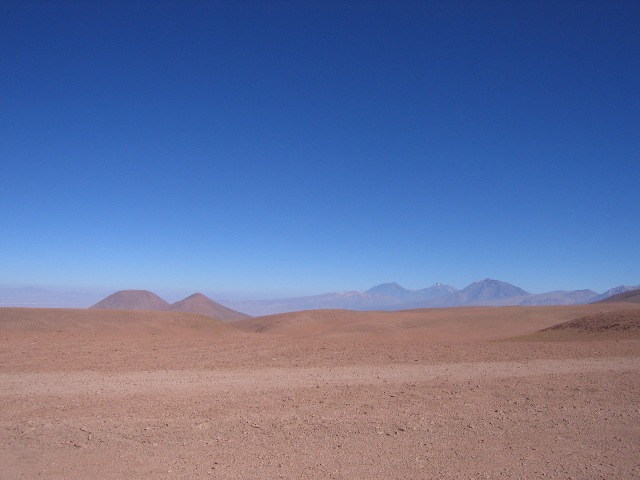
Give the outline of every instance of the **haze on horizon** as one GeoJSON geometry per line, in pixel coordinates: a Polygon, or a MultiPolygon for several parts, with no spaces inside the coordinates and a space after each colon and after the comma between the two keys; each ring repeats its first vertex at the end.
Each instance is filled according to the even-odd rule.
{"type": "Polygon", "coordinates": [[[588,288],[600,292],[618,285],[640,283],[640,213],[638,164],[640,159],[640,3],[634,1],[534,2],[65,2],[11,1],[0,4],[0,157],[2,165],[0,196],[0,285],[194,292],[216,292],[247,297],[307,295],[344,290],[365,290],[379,283],[395,281],[412,290],[442,282],[460,288],[489,276],[534,292],[588,288]]]}

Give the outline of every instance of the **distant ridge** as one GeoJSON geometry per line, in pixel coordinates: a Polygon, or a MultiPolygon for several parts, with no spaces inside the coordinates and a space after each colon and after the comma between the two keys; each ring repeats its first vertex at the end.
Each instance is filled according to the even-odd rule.
{"type": "Polygon", "coordinates": [[[597,294],[597,293],[587,289],[586,290],[566,291],[561,290],[544,293],[542,294],[532,295],[520,303],[520,305],[527,306],[558,305],[565,305],[589,303],[597,294]]]}
{"type": "Polygon", "coordinates": [[[636,289],[623,292],[601,300],[598,300],[592,303],[610,303],[619,302],[640,303],[640,289],[636,289]]]}
{"type": "Polygon", "coordinates": [[[445,296],[457,291],[454,287],[439,283],[427,288],[416,290],[407,289],[396,283],[392,282],[377,285],[364,292],[353,291],[328,293],[319,295],[271,300],[244,301],[230,303],[234,308],[247,312],[253,315],[265,315],[306,310],[329,309],[343,309],[363,311],[378,310],[398,310],[403,305],[411,302],[424,301],[445,296]]]}
{"type": "Polygon", "coordinates": [[[490,279],[485,279],[473,283],[469,285],[462,290],[455,291],[447,295],[428,300],[402,305],[402,309],[444,307],[475,306],[484,306],[515,305],[531,295],[522,289],[506,282],[490,279]]]}
{"type": "Polygon", "coordinates": [[[459,305],[480,305],[486,302],[493,303],[499,301],[516,297],[524,297],[530,294],[522,289],[506,282],[490,279],[485,279],[473,283],[466,287],[462,290],[452,295],[458,298],[459,305]]]}
{"type": "Polygon", "coordinates": [[[114,293],[89,308],[94,309],[125,310],[142,310],[167,311],[170,307],[169,303],[150,291],[144,290],[123,290],[114,293]]]}
{"type": "Polygon", "coordinates": [[[375,286],[364,292],[364,294],[379,298],[387,297],[394,300],[388,303],[392,305],[402,302],[413,301],[425,301],[446,296],[458,291],[457,289],[449,285],[437,283],[429,287],[417,290],[409,290],[394,282],[392,283],[385,283],[375,286]]]}
{"type": "Polygon", "coordinates": [[[232,321],[251,318],[251,316],[226,307],[212,300],[201,293],[196,293],[180,301],[176,302],[170,306],[170,311],[176,311],[196,313],[212,317],[219,320],[228,321],[232,321]]]}

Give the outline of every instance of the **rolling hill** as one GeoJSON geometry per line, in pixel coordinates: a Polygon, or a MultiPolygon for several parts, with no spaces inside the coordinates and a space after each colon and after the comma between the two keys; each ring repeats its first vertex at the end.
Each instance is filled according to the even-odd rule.
{"type": "Polygon", "coordinates": [[[379,311],[357,312],[345,310],[310,310],[258,317],[233,323],[234,327],[250,332],[268,335],[317,338],[328,336],[337,339],[345,335],[350,337],[371,336],[415,339],[420,338],[424,341],[449,341],[490,340],[534,333],[544,328],[586,316],[614,312],[636,315],[640,309],[629,305],[612,303],[607,305],[534,306],[484,307],[480,306],[396,311],[379,311]]]}

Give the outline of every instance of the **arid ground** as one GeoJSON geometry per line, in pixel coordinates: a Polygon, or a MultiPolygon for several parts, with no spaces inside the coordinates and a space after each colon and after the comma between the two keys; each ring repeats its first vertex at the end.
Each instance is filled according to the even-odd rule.
{"type": "Polygon", "coordinates": [[[612,303],[561,307],[480,307],[384,312],[310,311],[224,323],[199,315],[174,312],[130,312],[99,310],[0,309],[0,478],[99,479],[145,478],[302,479],[607,478],[640,479],[640,304],[612,303]]]}

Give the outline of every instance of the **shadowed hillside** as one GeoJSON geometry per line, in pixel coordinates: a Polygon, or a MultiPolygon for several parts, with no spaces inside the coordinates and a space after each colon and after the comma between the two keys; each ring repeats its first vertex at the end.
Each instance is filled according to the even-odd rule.
{"type": "Polygon", "coordinates": [[[640,308],[631,303],[610,302],[590,304],[592,307],[601,307],[591,314],[582,315],[570,320],[552,325],[531,334],[525,334],[517,339],[522,341],[563,342],[609,340],[631,340],[640,338],[640,308]],[[622,308],[602,310],[605,305],[609,307],[620,307],[622,308]]]}
{"type": "Polygon", "coordinates": [[[593,303],[610,303],[621,302],[636,303],[640,303],[640,289],[635,289],[637,290],[626,291],[598,301],[593,303]]]}
{"type": "Polygon", "coordinates": [[[543,330],[543,332],[560,331],[572,331],[586,333],[611,332],[627,332],[640,333],[640,308],[628,311],[599,313],[554,325],[543,330]]]}

